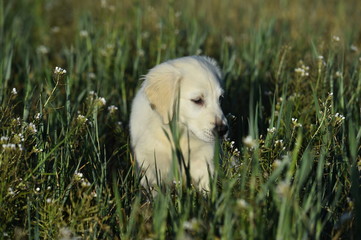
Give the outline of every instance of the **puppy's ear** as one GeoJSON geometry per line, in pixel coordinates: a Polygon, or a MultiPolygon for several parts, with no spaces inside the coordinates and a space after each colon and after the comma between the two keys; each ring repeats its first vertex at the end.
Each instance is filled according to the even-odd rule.
{"type": "Polygon", "coordinates": [[[171,119],[173,115],[174,102],[178,96],[179,84],[181,78],[181,74],[175,67],[168,63],[163,63],[153,68],[149,72],[145,77],[144,87],[144,91],[151,105],[152,109],[158,112],[162,118],[164,124],[168,124],[171,119]]]}

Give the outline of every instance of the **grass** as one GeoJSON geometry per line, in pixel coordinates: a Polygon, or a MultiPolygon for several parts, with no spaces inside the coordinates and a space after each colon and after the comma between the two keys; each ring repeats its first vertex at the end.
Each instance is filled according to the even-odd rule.
{"type": "Polygon", "coordinates": [[[359,1],[271,1],[207,1],[196,3],[192,1],[61,1],[27,0],[9,1],[0,0],[0,230],[2,239],[149,239],[359,239],[361,220],[360,155],[361,121],[361,29],[356,26],[361,21],[359,1]],[[167,59],[203,53],[217,59],[223,69],[225,94],[223,110],[228,114],[232,131],[229,140],[222,142],[215,159],[217,167],[210,194],[206,196],[182,184],[167,186],[155,197],[144,194],[130,149],[128,123],[131,101],[140,83],[139,78],[155,65],[167,59]],[[56,66],[66,69],[66,73],[54,72],[56,66]]]}

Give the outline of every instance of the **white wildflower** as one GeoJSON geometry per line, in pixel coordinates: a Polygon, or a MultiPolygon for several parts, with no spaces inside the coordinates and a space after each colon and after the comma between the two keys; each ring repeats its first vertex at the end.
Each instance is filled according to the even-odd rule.
{"type": "Polygon", "coordinates": [[[158,22],[158,24],[156,24],[156,28],[160,30],[161,29],[163,28],[163,23],[162,22],[158,22]]]}
{"type": "Polygon", "coordinates": [[[290,190],[290,185],[289,183],[285,181],[281,181],[277,186],[276,189],[276,193],[281,197],[286,197],[288,194],[290,190]]]}
{"type": "Polygon", "coordinates": [[[192,231],[198,228],[199,224],[200,224],[198,220],[194,218],[191,219],[191,220],[183,222],[183,226],[184,230],[188,231],[192,231]]]}
{"type": "Polygon", "coordinates": [[[296,118],[292,118],[291,121],[292,119],[292,124],[296,127],[302,127],[302,124],[298,123],[298,119],[296,118]]]}
{"type": "Polygon", "coordinates": [[[97,197],[97,194],[94,190],[91,194],[92,197],[95,198],[97,197]]]}
{"type": "Polygon", "coordinates": [[[163,43],[162,43],[160,47],[160,49],[164,51],[165,50],[167,49],[167,44],[163,43]]]}
{"type": "Polygon", "coordinates": [[[18,93],[16,88],[13,88],[11,92],[13,95],[17,95],[18,93]]]}
{"type": "Polygon", "coordinates": [[[74,180],[78,182],[80,182],[82,187],[89,187],[91,185],[87,179],[85,178],[84,177],[83,173],[76,171],[74,173],[74,180]]]}
{"type": "Polygon", "coordinates": [[[310,70],[309,66],[305,66],[301,60],[300,62],[301,66],[295,69],[294,71],[299,75],[302,77],[306,77],[309,76],[309,68],[310,70]]]}
{"type": "Polygon", "coordinates": [[[147,32],[143,32],[141,35],[143,39],[148,39],[150,35],[149,32],[145,31],[147,32]]]}
{"type": "Polygon", "coordinates": [[[264,91],[264,94],[267,96],[272,96],[273,92],[271,91],[264,91]]]}
{"type": "Polygon", "coordinates": [[[21,122],[20,117],[18,117],[15,119],[14,120],[17,125],[21,125],[21,122]]]}
{"type": "Polygon", "coordinates": [[[81,239],[80,237],[76,236],[77,235],[73,232],[67,227],[63,227],[59,229],[59,232],[58,239],[63,240],[70,240],[81,239]]]}
{"type": "Polygon", "coordinates": [[[36,120],[40,120],[41,118],[41,113],[37,113],[34,117],[36,120]]]}
{"type": "Polygon", "coordinates": [[[14,188],[9,187],[8,190],[8,194],[10,195],[14,195],[15,193],[13,189],[14,188]]]}
{"type": "Polygon", "coordinates": [[[21,133],[17,134],[18,137],[21,142],[24,142],[25,140],[24,135],[21,133]]]}
{"type": "Polygon", "coordinates": [[[34,123],[29,123],[28,128],[29,131],[35,134],[36,132],[37,134],[37,130],[36,127],[34,123]]]}
{"type": "Polygon", "coordinates": [[[90,36],[89,35],[88,31],[84,30],[81,30],[79,33],[80,37],[84,37],[83,38],[90,36]]]}
{"type": "Polygon", "coordinates": [[[326,64],[326,63],[323,56],[319,55],[321,56],[318,56],[318,70],[320,71],[322,66],[325,66],[326,64]]]}
{"type": "Polygon", "coordinates": [[[182,12],[181,11],[177,11],[175,14],[175,17],[178,18],[182,15],[182,12]]]}
{"type": "Polygon", "coordinates": [[[109,5],[108,9],[109,9],[110,12],[115,12],[116,9],[114,5],[109,5]]]}
{"type": "Polygon", "coordinates": [[[234,43],[234,40],[232,36],[226,36],[224,40],[225,42],[231,45],[235,44],[234,43]]]}
{"type": "Polygon", "coordinates": [[[2,144],[2,148],[5,150],[15,150],[16,148],[16,144],[10,143],[6,144],[2,144]]]}
{"type": "Polygon", "coordinates": [[[238,148],[235,148],[233,152],[233,155],[238,156],[236,157],[240,156],[240,150],[239,152],[238,148]]]}
{"type": "Polygon", "coordinates": [[[39,148],[38,148],[34,146],[33,148],[33,152],[36,153],[43,152],[43,149],[39,148]]]}
{"type": "Polygon", "coordinates": [[[61,75],[66,74],[67,71],[66,70],[59,67],[55,67],[54,72],[54,74],[61,75]]]}
{"type": "Polygon", "coordinates": [[[113,51],[115,46],[114,44],[109,43],[106,45],[106,49],[110,51],[113,51]]]}
{"type": "Polygon", "coordinates": [[[84,187],[89,187],[91,185],[90,182],[85,179],[84,178],[81,182],[81,186],[84,187]]]}
{"type": "Polygon", "coordinates": [[[272,166],[274,170],[275,169],[278,168],[281,164],[282,163],[281,160],[277,159],[273,162],[272,166]]]}
{"type": "Polygon", "coordinates": [[[3,149],[4,150],[15,150],[17,149],[21,151],[24,149],[21,144],[7,143],[3,143],[5,144],[1,144],[1,146],[3,149]]]}
{"type": "Polygon", "coordinates": [[[41,54],[45,55],[49,53],[49,49],[45,46],[44,45],[40,45],[39,47],[38,45],[37,51],[40,55],[41,54]]]}
{"type": "Polygon", "coordinates": [[[238,199],[237,202],[237,206],[241,208],[246,208],[250,205],[245,201],[247,200],[242,199],[238,199]]]}
{"type": "Polygon", "coordinates": [[[305,71],[301,68],[295,68],[295,72],[301,74],[305,71]]]}
{"type": "Polygon", "coordinates": [[[104,97],[99,97],[97,100],[97,101],[99,105],[100,107],[101,105],[101,107],[106,105],[106,101],[104,97]]]}
{"type": "Polygon", "coordinates": [[[14,134],[13,138],[14,140],[14,142],[24,142],[25,140],[24,135],[21,133],[17,133],[19,134],[14,134]]]}
{"type": "Polygon", "coordinates": [[[180,185],[181,183],[181,181],[178,181],[174,180],[172,181],[173,185],[180,185]]]}
{"type": "Polygon", "coordinates": [[[107,2],[106,0],[102,0],[100,1],[101,3],[101,8],[107,8],[108,7],[107,2]]]}
{"type": "Polygon", "coordinates": [[[110,114],[114,114],[118,109],[119,108],[113,105],[112,105],[108,107],[108,110],[110,114]]]}
{"type": "Polygon", "coordinates": [[[83,180],[83,173],[75,171],[74,176],[75,180],[78,181],[83,180]]]}
{"type": "Polygon", "coordinates": [[[137,53],[139,57],[143,57],[145,55],[145,51],[142,49],[138,49],[137,53]]]}
{"type": "Polygon", "coordinates": [[[1,142],[7,142],[9,139],[10,138],[6,136],[2,136],[0,139],[1,142]]]}
{"type": "Polygon", "coordinates": [[[253,139],[252,136],[248,135],[247,137],[243,138],[243,143],[246,147],[253,148],[256,146],[256,140],[253,139]]]}
{"type": "Polygon", "coordinates": [[[276,128],[274,127],[270,128],[267,128],[267,132],[270,133],[274,133],[276,130],[276,128]]]}
{"type": "Polygon", "coordinates": [[[60,27],[59,26],[55,26],[51,28],[51,32],[54,33],[59,33],[60,31],[60,27]]]}
{"type": "Polygon", "coordinates": [[[107,50],[103,48],[100,49],[100,54],[104,57],[106,57],[108,54],[107,50]]]}
{"type": "Polygon", "coordinates": [[[335,117],[337,121],[341,121],[345,120],[345,118],[342,114],[338,113],[337,114],[336,112],[335,117]]]}
{"type": "Polygon", "coordinates": [[[79,124],[84,124],[89,120],[83,115],[79,114],[76,119],[79,124]]]}
{"type": "Polygon", "coordinates": [[[358,52],[358,47],[352,44],[350,47],[351,51],[358,52]]]}
{"type": "Polygon", "coordinates": [[[96,78],[96,74],[92,72],[89,72],[88,74],[88,78],[91,79],[95,79],[96,78]]]}
{"type": "Polygon", "coordinates": [[[283,141],[281,138],[280,140],[276,140],[275,142],[275,146],[283,146],[283,141]]]}
{"type": "Polygon", "coordinates": [[[332,39],[333,41],[338,42],[340,41],[340,37],[335,35],[332,37],[332,39]]]}
{"type": "Polygon", "coordinates": [[[19,144],[17,145],[19,150],[21,151],[25,150],[25,149],[22,144],[19,144]]]}
{"type": "Polygon", "coordinates": [[[36,192],[40,192],[41,188],[40,190],[40,187],[38,187],[34,190],[36,190],[36,192]]]}

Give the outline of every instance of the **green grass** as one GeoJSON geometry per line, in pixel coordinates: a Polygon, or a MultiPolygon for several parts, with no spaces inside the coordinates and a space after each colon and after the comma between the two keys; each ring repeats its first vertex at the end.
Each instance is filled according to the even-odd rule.
{"type": "Polygon", "coordinates": [[[361,22],[360,1],[246,1],[172,1],[90,1],[0,0],[0,234],[0,239],[69,239],[77,237],[84,239],[358,239],[361,233],[360,141],[361,135],[361,29],[357,25],[361,22]],[[128,124],[131,102],[140,83],[139,79],[153,66],[167,59],[202,53],[215,58],[220,64],[224,73],[225,98],[222,106],[232,129],[229,140],[223,142],[215,158],[217,168],[208,197],[185,185],[163,186],[160,193],[155,197],[144,194],[130,149],[128,124]],[[56,65],[66,70],[66,74],[54,74],[56,65]]]}

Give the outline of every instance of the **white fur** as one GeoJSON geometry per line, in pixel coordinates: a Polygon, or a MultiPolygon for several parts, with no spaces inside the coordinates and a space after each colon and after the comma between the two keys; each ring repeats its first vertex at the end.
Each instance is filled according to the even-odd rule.
{"type": "Polygon", "coordinates": [[[219,98],[223,92],[220,86],[221,73],[215,61],[211,58],[198,56],[191,56],[168,61],[156,66],[144,77],[144,82],[133,100],[130,122],[131,143],[137,163],[145,175],[141,182],[144,186],[157,184],[156,165],[159,177],[162,181],[169,180],[172,166],[172,149],[175,145],[166,135],[165,131],[171,137],[169,125],[176,100],[179,99],[179,119],[178,126],[182,133],[180,139],[180,146],[186,163],[190,162],[190,173],[195,185],[202,189],[209,190],[209,177],[208,170],[213,176],[214,168],[213,158],[216,136],[214,132],[217,122],[226,125],[227,123],[219,104],[219,98]],[[203,99],[203,104],[195,103],[199,98],[203,99]]]}

